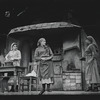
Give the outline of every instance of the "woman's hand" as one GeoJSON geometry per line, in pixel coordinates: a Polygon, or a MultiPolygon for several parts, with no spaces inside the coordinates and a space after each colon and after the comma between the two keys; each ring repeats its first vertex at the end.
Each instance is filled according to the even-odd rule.
{"type": "Polygon", "coordinates": [[[87,63],[91,63],[94,59],[93,56],[91,59],[87,61],[87,63]]]}
{"type": "Polygon", "coordinates": [[[13,61],[15,59],[13,58],[9,59],[13,61]]]}
{"type": "Polygon", "coordinates": [[[41,58],[41,60],[46,60],[46,58],[41,58]]]}
{"type": "Polygon", "coordinates": [[[41,60],[50,60],[52,58],[50,57],[45,57],[41,58],[41,60]]]}

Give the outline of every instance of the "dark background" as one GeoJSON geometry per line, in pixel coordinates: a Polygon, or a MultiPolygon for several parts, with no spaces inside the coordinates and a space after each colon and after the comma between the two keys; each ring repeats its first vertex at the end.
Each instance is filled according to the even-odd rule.
{"type": "Polygon", "coordinates": [[[12,28],[33,24],[47,22],[65,21],[68,21],[74,24],[76,24],[82,26],[87,34],[92,34],[97,36],[98,39],[98,37],[100,27],[99,25],[100,21],[100,13],[99,9],[100,7],[99,3],[95,0],[0,0],[0,36],[6,36],[12,28]],[[8,14],[6,16],[6,13],[8,10],[8,14]],[[8,15],[9,14],[11,15],[8,15]]]}

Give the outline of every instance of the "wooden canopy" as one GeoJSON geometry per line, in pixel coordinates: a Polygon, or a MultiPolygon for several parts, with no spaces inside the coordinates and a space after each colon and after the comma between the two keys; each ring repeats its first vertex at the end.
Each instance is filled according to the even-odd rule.
{"type": "Polygon", "coordinates": [[[12,29],[11,30],[8,35],[16,33],[21,33],[26,31],[35,30],[47,29],[60,28],[73,27],[81,28],[81,26],[73,24],[66,22],[52,22],[50,23],[42,23],[38,24],[30,25],[19,27],[12,29]]]}

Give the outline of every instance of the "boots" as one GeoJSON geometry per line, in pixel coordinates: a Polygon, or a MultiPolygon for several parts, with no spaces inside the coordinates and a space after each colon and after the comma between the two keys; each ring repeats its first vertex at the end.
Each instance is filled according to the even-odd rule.
{"type": "Polygon", "coordinates": [[[42,95],[45,91],[45,84],[42,84],[42,89],[39,94],[40,95],[42,95]]]}
{"type": "Polygon", "coordinates": [[[91,84],[86,84],[86,88],[85,91],[91,91],[91,84]]]}
{"type": "Polygon", "coordinates": [[[14,92],[14,85],[12,85],[11,88],[10,92],[14,92]]]}
{"type": "Polygon", "coordinates": [[[50,92],[51,92],[50,85],[51,84],[47,84],[47,91],[50,92]]]}
{"type": "Polygon", "coordinates": [[[96,83],[95,85],[93,82],[92,87],[92,91],[97,92],[98,91],[98,87],[96,83]]]}

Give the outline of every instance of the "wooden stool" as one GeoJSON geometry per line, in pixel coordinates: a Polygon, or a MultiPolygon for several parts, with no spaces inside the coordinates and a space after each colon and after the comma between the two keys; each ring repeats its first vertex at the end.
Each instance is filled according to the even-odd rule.
{"type": "Polygon", "coordinates": [[[24,86],[27,86],[28,88],[29,93],[31,90],[32,92],[32,85],[33,87],[35,83],[36,85],[36,92],[38,90],[38,86],[37,88],[38,82],[38,78],[37,77],[29,76],[22,76],[21,78],[20,76],[20,81],[19,86],[20,84],[20,92],[22,90],[23,92],[24,90],[24,86]],[[26,79],[27,83],[25,84],[24,82],[26,79]],[[36,83],[32,82],[35,80],[36,83]],[[22,88],[23,89],[21,89],[21,88],[22,88]]]}

